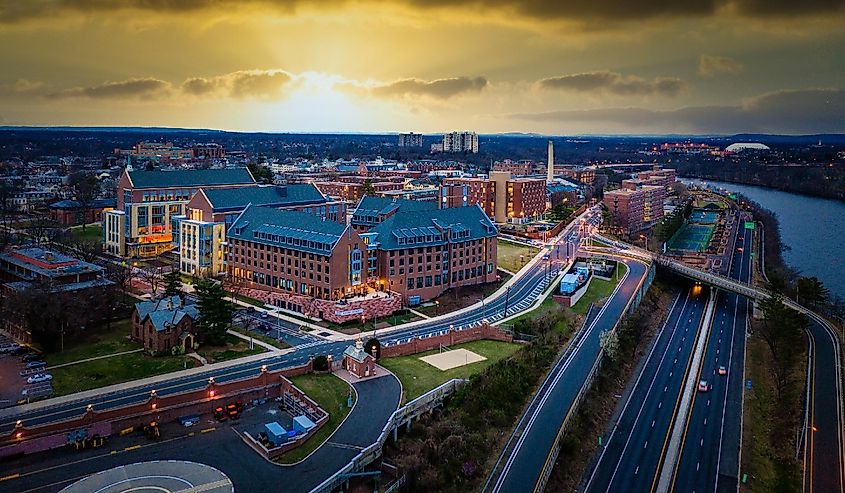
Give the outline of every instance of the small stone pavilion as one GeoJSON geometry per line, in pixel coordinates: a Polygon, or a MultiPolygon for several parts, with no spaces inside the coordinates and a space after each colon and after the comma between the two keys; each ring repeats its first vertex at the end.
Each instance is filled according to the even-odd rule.
{"type": "Polygon", "coordinates": [[[344,351],[342,365],[349,373],[359,378],[371,377],[375,374],[376,361],[374,357],[363,349],[363,341],[359,337],[356,341],[354,346],[350,346],[344,351]]]}

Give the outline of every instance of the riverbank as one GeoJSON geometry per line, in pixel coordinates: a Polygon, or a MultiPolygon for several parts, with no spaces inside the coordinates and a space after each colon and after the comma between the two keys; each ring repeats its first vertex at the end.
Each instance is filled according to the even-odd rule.
{"type": "Polygon", "coordinates": [[[676,169],[679,177],[716,181],[768,188],[780,191],[812,197],[845,201],[845,172],[840,168],[804,166],[797,167],[756,165],[745,165],[706,163],[708,164],[689,164],[679,165],[676,169]]]}

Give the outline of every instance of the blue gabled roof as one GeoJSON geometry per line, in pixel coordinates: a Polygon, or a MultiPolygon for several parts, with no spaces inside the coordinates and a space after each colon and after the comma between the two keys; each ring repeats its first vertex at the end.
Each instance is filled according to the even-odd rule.
{"type": "MultiPolygon", "coordinates": [[[[50,208],[55,209],[74,209],[81,208],[82,204],[76,200],[62,200],[49,205],[50,208]]],[[[97,208],[116,207],[116,199],[112,198],[110,199],[95,199],[91,201],[90,206],[92,208],[97,208]]]]}
{"type": "Polygon", "coordinates": [[[356,213],[365,211],[377,214],[386,214],[392,211],[400,208],[404,211],[425,210],[437,209],[437,203],[388,197],[364,196],[360,201],[356,209],[356,213]]]}
{"type": "Polygon", "coordinates": [[[272,206],[277,207],[299,205],[304,205],[324,203],[328,201],[313,184],[293,184],[284,186],[263,185],[229,188],[220,188],[203,190],[215,211],[238,210],[244,209],[249,203],[259,206],[272,206]]]}
{"type": "Polygon", "coordinates": [[[130,178],[135,188],[160,188],[183,187],[194,187],[228,185],[255,184],[255,180],[247,168],[227,168],[223,169],[199,169],[164,171],[133,170],[128,172],[130,178]]]}
{"type": "Polygon", "coordinates": [[[453,233],[451,242],[460,242],[496,236],[497,232],[496,228],[481,208],[476,205],[472,206],[429,210],[405,211],[401,209],[395,214],[373,228],[370,232],[378,234],[379,249],[392,250],[442,244],[447,242],[445,235],[440,233],[449,230],[453,233]],[[407,239],[413,239],[410,244],[407,239]]]}
{"type": "Polygon", "coordinates": [[[177,325],[186,315],[194,320],[198,320],[199,314],[198,307],[192,303],[186,303],[182,306],[180,296],[172,296],[172,297],[155,300],[136,303],[136,307],[140,320],[143,321],[148,317],[156,331],[163,331],[170,325],[177,325]]]}
{"type": "Polygon", "coordinates": [[[260,207],[249,205],[227,231],[227,237],[231,239],[238,239],[300,250],[313,253],[328,254],[346,230],[346,226],[333,221],[322,219],[312,214],[297,211],[281,210],[269,207],[260,207]]]}

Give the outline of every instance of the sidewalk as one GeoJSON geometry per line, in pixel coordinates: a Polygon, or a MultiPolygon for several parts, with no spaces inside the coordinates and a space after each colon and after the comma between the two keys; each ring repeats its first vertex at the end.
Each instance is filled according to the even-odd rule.
{"type": "Polygon", "coordinates": [[[93,357],[61,364],[56,365],[48,367],[47,370],[51,370],[54,369],[73,365],[92,361],[102,359],[114,357],[143,351],[143,348],[139,348],[132,350],[126,351],[93,357]]]}

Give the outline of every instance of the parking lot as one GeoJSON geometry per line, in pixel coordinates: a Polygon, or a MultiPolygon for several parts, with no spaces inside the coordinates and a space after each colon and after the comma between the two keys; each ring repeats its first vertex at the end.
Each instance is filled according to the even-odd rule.
{"type": "Polygon", "coordinates": [[[6,407],[14,405],[21,401],[25,402],[36,399],[47,397],[53,394],[53,389],[50,381],[45,378],[36,378],[36,376],[44,374],[46,363],[42,366],[43,361],[38,355],[25,347],[21,348],[4,336],[0,336],[0,378],[0,407],[6,407]],[[35,381],[28,383],[29,378],[42,381],[35,381]]]}

